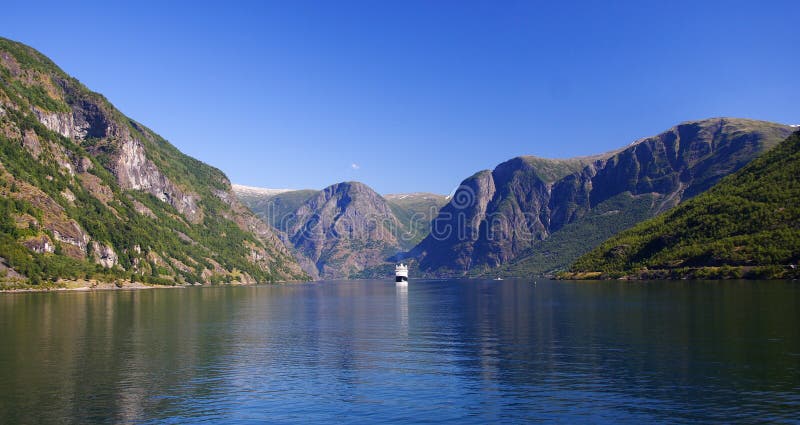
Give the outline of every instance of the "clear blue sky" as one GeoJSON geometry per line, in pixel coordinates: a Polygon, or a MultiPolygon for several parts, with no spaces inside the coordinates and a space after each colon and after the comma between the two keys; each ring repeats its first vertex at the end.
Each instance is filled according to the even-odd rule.
{"type": "Polygon", "coordinates": [[[747,117],[787,123],[800,123],[800,29],[800,2],[738,1],[710,2],[647,1],[579,3],[518,1],[371,1],[189,2],[167,6],[157,2],[59,2],[11,0],[0,7],[0,34],[37,48],[93,90],[104,93],[121,111],[155,130],[185,152],[225,171],[235,183],[277,188],[320,188],[342,180],[360,180],[382,193],[421,191],[446,193],[471,174],[520,154],[557,158],[603,152],[666,129],[681,121],[718,116],[747,117]]]}

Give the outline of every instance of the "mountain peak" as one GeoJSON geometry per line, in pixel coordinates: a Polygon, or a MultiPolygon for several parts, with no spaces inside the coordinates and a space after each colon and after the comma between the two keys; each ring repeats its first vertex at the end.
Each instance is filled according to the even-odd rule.
{"type": "Polygon", "coordinates": [[[386,200],[371,188],[361,182],[347,181],[331,185],[306,200],[294,213],[292,225],[287,227],[288,236],[297,253],[311,262],[320,276],[326,278],[344,278],[353,276],[371,266],[382,264],[386,258],[403,250],[401,239],[402,224],[395,215],[393,210],[386,200]]]}
{"type": "Polygon", "coordinates": [[[327,191],[338,192],[354,190],[357,191],[362,191],[375,192],[372,188],[365,184],[361,182],[357,181],[345,181],[341,182],[335,183],[323,189],[323,191],[327,191]]]}

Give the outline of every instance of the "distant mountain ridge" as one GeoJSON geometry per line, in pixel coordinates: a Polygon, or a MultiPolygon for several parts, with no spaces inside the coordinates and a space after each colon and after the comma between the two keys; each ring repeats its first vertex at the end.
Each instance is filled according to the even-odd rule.
{"type": "Polygon", "coordinates": [[[263,220],[282,233],[285,241],[294,248],[295,256],[309,274],[319,278],[347,278],[386,275],[391,272],[387,259],[411,248],[429,232],[429,225],[432,218],[446,201],[446,196],[428,193],[395,194],[382,196],[361,182],[341,182],[319,191],[313,190],[282,191],[254,190],[240,186],[233,186],[237,196],[263,220]]]}
{"type": "Polygon", "coordinates": [[[294,189],[274,189],[257,187],[234,184],[232,184],[232,189],[236,192],[238,196],[268,196],[277,195],[283,193],[294,191],[294,189]]]}
{"type": "Polygon", "coordinates": [[[405,244],[409,248],[414,246],[427,236],[431,230],[430,226],[432,221],[437,215],[439,211],[448,201],[448,197],[443,195],[423,192],[416,192],[412,193],[392,194],[383,195],[391,207],[395,215],[400,221],[404,225],[406,233],[410,236],[405,244]]]}
{"type": "Polygon", "coordinates": [[[626,147],[606,154],[570,160],[552,160],[533,157],[516,157],[499,165],[493,170],[483,170],[464,180],[447,205],[443,207],[434,221],[431,234],[407,254],[422,272],[435,275],[523,274],[544,273],[566,267],[570,262],[615,233],[669,208],[708,189],[725,176],[734,172],[790,134],[792,129],[785,125],[746,119],[717,118],[683,123],[655,136],[641,139],[626,147]]]}
{"type": "Polygon", "coordinates": [[[29,283],[60,279],[132,280],[164,284],[302,280],[307,278],[277,234],[245,208],[234,195],[227,177],[219,170],[187,156],[145,126],[123,115],[108,101],[59,69],[51,60],[27,46],[0,37],[0,224],[0,261],[4,275],[29,283]]]}

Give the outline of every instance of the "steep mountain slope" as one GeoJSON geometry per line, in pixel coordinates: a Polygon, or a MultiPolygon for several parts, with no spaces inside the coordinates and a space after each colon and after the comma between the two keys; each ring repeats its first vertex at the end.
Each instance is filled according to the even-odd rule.
{"type": "Polygon", "coordinates": [[[432,233],[410,252],[421,270],[433,274],[473,274],[505,272],[543,273],[562,267],[618,231],[649,217],[705,190],[790,134],[790,126],[752,120],[719,118],[681,124],[657,136],[640,140],[618,151],[598,156],[571,160],[551,160],[527,157],[515,158],[499,165],[492,171],[482,171],[465,180],[434,221],[432,233]],[[565,238],[555,236],[563,230],[565,238]]]}
{"type": "Polygon", "coordinates": [[[70,278],[129,279],[165,284],[197,282],[294,280],[307,277],[274,232],[237,200],[224,173],[183,154],[152,131],[119,113],[107,100],[64,73],[46,57],[27,46],[0,37],[0,235],[0,264],[34,284],[42,279],[70,278]]]}
{"type": "Polygon", "coordinates": [[[404,250],[404,243],[407,237],[404,233],[404,226],[395,215],[386,200],[367,186],[358,182],[344,182],[327,187],[309,199],[295,211],[296,220],[287,230],[291,242],[298,254],[311,260],[322,278],[340,278],[353,277],[367,269],[384,264],[387,258],[404,250]]]}
{"type": "Polygon", "coordinates": [[[556,270],[563,270],[575,259],[587,251],[591,247],[599,245],[609,237],[634,225],[652,216],[654,203],[659,199],[656,194],[632,195],[627,191],[599,204],[579,219],[566,225],[543,240],[535,241],[515,259],[494,269],[477,269],[474,274],[493,276],[527,276],[547,273],[556,270]]]}
{"type": "Polygon", "coordinates": [[[800,133],[794,133],[787,140],[755,160],[708,191],[662,214],[617,235],[577,260],[571,268],[571,277],[618,277],[624,275],[648,277],[758,277],[781,278],[800,275],[794,266],[800,261],[800,133]]]}

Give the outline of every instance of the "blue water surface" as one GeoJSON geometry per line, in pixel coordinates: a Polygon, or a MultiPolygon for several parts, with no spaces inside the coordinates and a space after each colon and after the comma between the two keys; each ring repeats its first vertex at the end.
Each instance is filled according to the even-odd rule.
{"type": "Polygon", "coordinates": [[[0,423],[476,423],[562,422],[621,423],[798,422],[800,411],[800,285],[796,282],[560,282],[545,280],[412,280],[405,288],[388,281],[338,281],[307,284],[58,293],[0,294],[0,423]]]}

